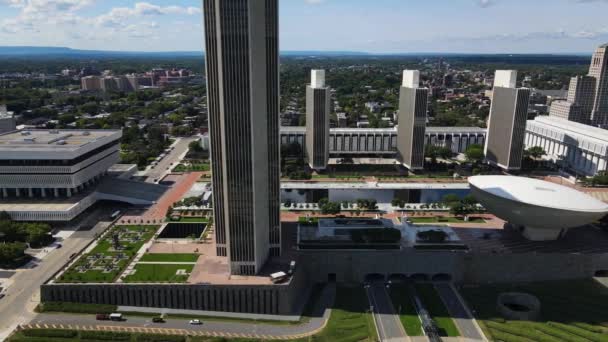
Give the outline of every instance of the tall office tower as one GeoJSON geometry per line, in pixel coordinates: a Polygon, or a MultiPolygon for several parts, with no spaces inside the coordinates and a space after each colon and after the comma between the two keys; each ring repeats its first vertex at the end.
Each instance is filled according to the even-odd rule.
{"type": "Polygon", "coordinates": [[[203,0],[205,29],[207,84],[213,180],[213,193],[217,251],[218,256],[227,256],[231,274],[250,275],[258,273],[270,255],[280,255],[280,205],[279,180],[280,176],[279,101],[278,0],[203,0]]]}
{"type": "Polygon", "coordinates": [[[595,53],[593,55],[590,68],[589,75],[590,76],[595,78],[595,96],[591,114],[591,123],[596,126],[599,126],[604,128],[608,127],[608,44],[604,44],[596,49],[595,53]]]}
{"type": "Polygon", "coordinates": [[[506,170],[520,170],[524,147],[524,141],[530,94],[530,90],[526,88],[516,88],[517,70],[497,70],[495,76],[493,94],[488,126],[488,131],[485,148],[486,159],[489,163],[500,167],[506,170]]]}
{"type": "Polygon", "coordinates": [[[326,169],[329,157],[329,138],[330,94],[330,88],[325,85],[325,70],[311,70],[311,84],[307,86],[306,91],[306,152],[308,159],[309,166],[313,169],[318,170],[322,170],[326,169]]]}
{"type": "Polygon", "coordinates": [[[429,90],[426,88],[419,88],[419,70],[404,70],[403,75],[403,83],[400,92],[398,123],[398,132],[397,147],[400,160],[402,164],[411,170],[419,170],[424,168],[424,148],[428,102],[428,94],[429,90]]]}

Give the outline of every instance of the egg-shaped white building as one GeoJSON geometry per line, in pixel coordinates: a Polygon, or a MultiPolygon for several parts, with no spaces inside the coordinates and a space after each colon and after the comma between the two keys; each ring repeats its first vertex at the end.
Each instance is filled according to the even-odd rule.
{"type": "Polygon", "coordinates": [[[569,229],[586,225],[600,219],[608,214],[608,204],[598,200],[584,193],[572,188],[532,178],[508,176],[476,176],[468,178],[472,194],[491,213],[517,227],[523,227],[523,236],[534,241],[553,240],[557,239],[569,229]]]}

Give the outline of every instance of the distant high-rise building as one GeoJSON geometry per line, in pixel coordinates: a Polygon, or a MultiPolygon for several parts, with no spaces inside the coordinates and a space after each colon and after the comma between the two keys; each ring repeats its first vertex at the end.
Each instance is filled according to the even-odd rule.
{"type": "Polygon", "coordinates": [[[213,182],[214,218],[218,256],[227,256],[231,274],[251,275],[259,272],[270,255],[280,255],[280,197],[279,78],[278,0],[203,0],[205,27],[207,85],[213,182]]]}
{"type": "Polygon", "coordinates": [[[424,168],[425,135],[428,103],[428,94],[429,90],[426,88],[419,88],[419,70],[405,70],[403,73],[403,83],[400,92],[400,96],[398,120],[398,135],[397,148],[399,157],[404,166],[411,170],[419,170],[424,168]]]}
{"type": "Polygon", "coordinates": [[[102,89],[101,86],[101,78],[98,76],[86,76],[81,78],[81,86],[82,90],[89,91],[98,91],[102,89]]]}
{"type": "Polygon", "coordinates": [[[608,127],[608,43],[597,48],[592,58],[588,76],[581,76],[573,77],[570,82],[567,101],[557,101],[551,104],[550,115],[568,120],[605,128],[608,127]]]}
{"type": "Polygon", "coordinates": [[[16,130],[16,121],[13,115],[13,112],[8,111],[6,106],[4,105],[0,105],[0,135],[1,133],[10,132],[16,130]]]}
{"type": "Polygon", "coordinates": [[[312,169],[321,170],[326,169],[329,157],[329,134],[330,98],[331,100],[330,88],[325,85],[325,70],[311,70],[311,84],[307,86],[306,91],[306,152],[308,159],[309,165],[312,169]]]}
{"type": "Polygon", "coordinates": [[[596,126],[607,127],[608,125],[608,44],[605,44],[597,48],[592,58],[589,74],[589,76],[595,78],[595,96],[592,108],[591,117],[591,123],[596,126]]]}
{"type": "Polygon", "coordinates": [[[524,148],[524,141],[530,94],[530,90],[526,88],[516,88],[517,71],[513,70],[497,70],[495,76],[493,93],[488,126],[488,131],[485,148],[486,159],[489,163],[500,167],[506,170],[520,170],[524,148]]]}

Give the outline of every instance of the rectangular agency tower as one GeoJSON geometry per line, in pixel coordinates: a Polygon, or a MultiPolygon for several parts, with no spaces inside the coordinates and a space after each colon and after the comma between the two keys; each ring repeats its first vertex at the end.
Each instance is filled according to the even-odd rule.
{"type": "Polygon", "coordinates": [[[530,90],[526,88],[516,88],[517,71],[513,70],[497,70],[495,79],[488,125],[488,130],[485,148],[485,153],[487,162],[508,171],[513,171],[521,169],[524,147],[524,142],[530,95],[530,90]]]}
{"type": "Polygon", "coordinates": [[[405,70],[403,74],[403,83],[400,92],[398,122],[398,139],[397,146],[399,159],[404,166],[411,170],[420,170],[424,168],[424,159],[425,137],[428,102],[428,88],[419,88],[419,71],[415,70],[405,70]]]}
{"type": "Polygon", "coordinates": [[[311,84],[307,86],[306,91],[306,152],[308,159],[309,166],[313,169],[318,170],[322,170],[326,169],[329,158],[329,137],[330,94],[330,88],[325,85],[325,70],[311,70],[311,84]]]}
{"type": "Polygon", "coordinates": [[[279,108],[278,0],[203,0],[205,32],[207,84],[211,153],[213,180],[214,219],[216,231],[217,255],[229,257],[230,274],[252,275],[259,272],[270,255],[280,255],[280,197],[279,181],[280,177],[279,108]]]}

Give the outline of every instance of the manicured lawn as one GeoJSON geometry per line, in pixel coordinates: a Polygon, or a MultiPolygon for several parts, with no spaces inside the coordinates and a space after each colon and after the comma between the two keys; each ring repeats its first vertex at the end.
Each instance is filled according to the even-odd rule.
{"type": "Polygon", "coordinates": [[[126,277],[124,281],[127,282],[154,282],[185,283],[188,279],[189,275],[176,275],[177,270],[185,270],[189,274],[195,265],[187,264],[137,264],[135,267],[136,273],[126,277]]]}
{"type": "Polygon", "coordinates": [[[210,164],[206,163],[196,163],[194,164],[178,164],[173,170],[173,172],[184,172],[203,171],[210,171],[210,164]]]}
{"type": "Polygon", "coordinates": [[[114,281],[126,267],[140,248],[148,241],[152,238],[159,226],[115,226],[101,239],[91,252],[83,255],[79,258],[77,262],[61,275],[57,282],[64,283],[88,283],[97,282],[106,283],[114,281]],[[119,242],[121,246],[121,250],[115,251],[113,248],[113,237],[116,233],[123,237],[119,242]],[[84,271],[79,271],[84,268],[87,269],[84,271]],[[94,255],[96,259],[91,259],[94,255]]]}
{"type": "Polygon", "coordinates": [[[298,341],[332,342],[337,341],[377,341],[377,335],[372,316],[368,311],[369,305],[365,291],[362,287],[351,287],[339,286],[337,289],[336,300],[333,307],[330,319],[325,329],[310,339],[306,338],[298,341]]]}
{"type": "Polygon", "coordinates": [[[139,261],[146,262],[196,262],[200,255],[198,254],[159,254],[161,253],[155,254],[150,253],[144,255],[139,261]]]}
{"type": "Polygon", "coordinates": [[[431,217],[407,217],[413,223],[485,223],[485,220],[478,218],[469,218],[469,221],[464,221],[464,218],[454,217],[438,217],[435,216],[431,217]]]}
{"type": "Polygon", "coordinates": [[[460,292],[464,296],[489,340],[499,340],[507,342],[524,341],[590,341],[601,342],[608,341],[608,290],[593,280],[545,282],[511,285],[488,285],[463,288],[460,292]],[[537,297],[541,303],[541,318],[536,321],[507,321],[496,311],[496,302],[498,295],[503,292],[522,292],[531,294],[537,297]]]}
{"type": "Polygon", "coordinates": [[[428,311],[432,318],[436,323],[441,336],[455,337],[460,335],[448,311],[439,295],[432,284],[416,284],[415,286],[419,296],[425,307],[428,311]]]}
{"type": "Polygon", "coordinates": [[[409,286],[399,284],[395,285],[391,285],[390,294],[394,308],[400,315],[401,322],[408,336],[422,336],[423,334],[421,323],[412,300],[408,287],[409,286]]]}

